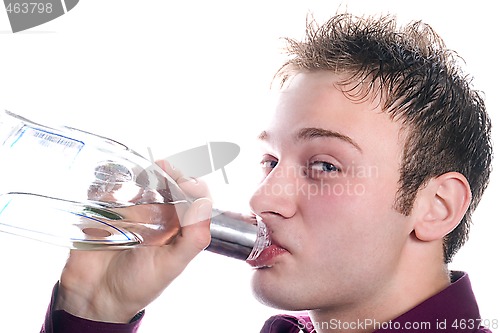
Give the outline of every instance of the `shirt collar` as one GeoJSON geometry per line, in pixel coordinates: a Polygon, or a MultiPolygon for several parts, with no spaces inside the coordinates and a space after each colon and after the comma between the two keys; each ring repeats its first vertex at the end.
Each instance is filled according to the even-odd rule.
{"type": "MultiPolygon", "coordinates": [[[[378,326],[373,333],[404,332],[409,333],[414,332],[441,332],[454,331],[464,333],[471,332],[475,332],[479,325],[480,313],[472,289],[468,274],[463,272],[453,271],[451,274],[451,284],[446,288],[395,319],[385,323],[377,323],[378,326]]],[[[298,315],[279,315],[269,318],[264,325],[261,332],[269,333],[286,332],[291,333],[302,332],[311,333],[315,332],[313,325],[309,317],[305,314],[298,315]]]]}
{"type": "Polygon", "coordinates": [[[445,289],[424,301],[412,309],[393,320],[385,324],[385,327],[381,324],[374,333],[396,332],[398,327],[406,332],[439,331],[444,332],[453,330],[453,327],[458,328],[461,333],[473,332],[477,329],[479,322],[476,320],[480,318],[478,306],[474,295],[472,289],[468,274],[463,272],[453,271],[451,274],[451,284],[445,289]]]}

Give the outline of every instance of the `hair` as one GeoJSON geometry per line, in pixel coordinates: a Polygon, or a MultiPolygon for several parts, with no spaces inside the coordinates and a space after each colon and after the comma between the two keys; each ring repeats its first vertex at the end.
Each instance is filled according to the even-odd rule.
{"type": "Polygon", "coordinates": [[[418,191],[431,179],[447,172],[455,171],[465,175],[471,188],[472,198],[468,209],[458,226],[443,239],[444,263],[449,263],[456,252],[468,239],[472,213],[477,206],[489,181],[492,160],[491,125],[481,94],[472,88],[471,79],[463,73],[459,65],[461,59],[453,52],[447,49],[443,41],[430,26],[419,21],[399,27],[394,16],[368,17],[357,17],[346,13],[338,14],[320,26],[313,20],[308,20],[305,41],[286,39],[289,58],[276,74],[275,79],[279,79],[282,87],[296,72],[325,70],[340,74],[347,74],[348,79],[339,84],[355,83],[355,88],[344,91],[349,97],[363,99],[372,96],[379,96],[382,107],[394,120],[400,120],[407,131],[400,168],[400,187],[396,197],[395,208],[404,215],[410,215],[418,191]]]}

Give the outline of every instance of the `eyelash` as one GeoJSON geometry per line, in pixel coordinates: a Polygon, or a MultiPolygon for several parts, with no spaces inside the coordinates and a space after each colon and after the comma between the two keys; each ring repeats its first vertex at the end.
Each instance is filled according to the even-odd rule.
{"type": "MultiPolygon", "coordinates": [[[[270,170],[274,169],[274,168],[278,163],[277,159],[274,158],[270,156],[265,156],[261,162],[260,163],[261,167],[266,170],[270,170]]],[[[271,171],[267,172],[269,173],[271,171]]]]}
{"type": "MultiPolygon", "coordinates": [[[[338,173],[342,170],[336,165],[332,163],[324,161],[318,160],[307,164],[307,173],[311,178],[315,178],[321,176],[321,174],[327,174],[338,173]],[[315,169],[318,165],[322,168],[319,170],[315,169]]],[[[260,163],[263,170],[268,174],[276,167],[278,163],[277,159],[271,156],[265,156],[260,163]]]]}
{"type": "Polygon", "coordinates": [[[314,172],[313,167],[319,165],[323,167],[327,166],[327,170],[323,170],[325,169],[323,168],[320,170],[315,170],[318,172],[323,172],[328,173],[339,172],[341,171],[339,167],[332,163],[324,161],[314,161],[308,165],[308,169],[314,172]]]}

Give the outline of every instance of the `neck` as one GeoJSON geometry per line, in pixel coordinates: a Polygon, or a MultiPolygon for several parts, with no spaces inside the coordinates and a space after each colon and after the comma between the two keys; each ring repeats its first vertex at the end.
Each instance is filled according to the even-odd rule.
{"type": "MultiPolygon", "coordinates": [[[[360,302],[354,302],[340,306],[337,304],[329,308],[316,309],[309,312],[311,319],[315,326],[317,333],[334,332],[348,332],[353,333],[372,332],[380,328],[385,323],[398,317],[445,288],[450,284],[449,273],[447,267],[443,262],[442,256],[431,254],[436,252],[425,252],[426,248],[420,248],[421,251],[412,251],[412,255],[404,257],[395,271],[386,282],[383,287],[375,291],[360,302]]],[[[414,247],[420,247],[418,243],[414,247]]]]}

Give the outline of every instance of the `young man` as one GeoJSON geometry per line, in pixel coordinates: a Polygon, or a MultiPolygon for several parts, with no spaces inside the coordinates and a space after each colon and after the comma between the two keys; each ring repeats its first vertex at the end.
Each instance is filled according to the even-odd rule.
{"type": "MultiPolygon", "coordinates": [[[[289,311],[308,310],[308,317],[276,316],[265,322],[262,332],[385,332],[394,331],[485,332],[467,275],[461,272],[449,272],[446,266],[467,238],[471,217],[488,183],[491,160],[490,123],[481,98],[460,71],[453,53],[445,49],[441,40],[427,25],[416,23],[399,29],[392,17],[358,18],[340,13],[319,28],[310,23],[305,42],[289,41],[291,58],[279,71],[280,93],[273,121],[259,136],[264,148],[262,163],[264,177],[251,202],[253,213],[262,217],[271,232],[272,245],[250,264],[257,267],[253,280],[254,293],[265,304],[289,311]]],[[[116,252],[72,252],[53,296],[42,332],[136,332],[143,314],[142,309],[159,295],[209,241],[208,217],[211,205],[203,183],[181,182],[184,190],[199,198],[183,217],[182,235],[169,245],[116,252]]],[[[181,176],[168,169],[176,181],[181,176]]]]}

